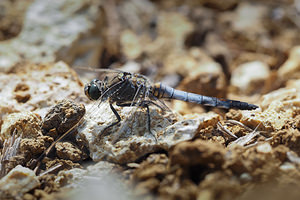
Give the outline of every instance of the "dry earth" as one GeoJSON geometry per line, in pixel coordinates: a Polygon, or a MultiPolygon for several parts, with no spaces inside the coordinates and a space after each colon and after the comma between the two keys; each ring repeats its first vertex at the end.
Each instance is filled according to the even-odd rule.
{"type": "Polygon", "coordinates": [[[256,199],[299,199],[300,167],[300,0],[276,1],[224,1],[120,0],[103,1],[93,0],[37,0],[28,2],[4,0],[0,4],[0,177],[0,199],[158,199],[195,199],[199,200],[256,199]],[[106,103],[100,106],[88,100],[83,91],[84,85],[99,74],[76,69],[78,65],[99,68],[116,68],[145,75],[154,81],[161,81],[178,89],[204,95],[238,100],[256,104],[259,108],[251,111],[229,110],[207,107],[179,101],[166,102],[173,112],[166,112],[151,106],[151,127],[156,136],[149,134],[146,125],[146,111],[139,108],[134,112],[129,108],[115,107],[124,122],[109,129],[107,134],[101,135],[104,128],[116,119],[106,103]]]}

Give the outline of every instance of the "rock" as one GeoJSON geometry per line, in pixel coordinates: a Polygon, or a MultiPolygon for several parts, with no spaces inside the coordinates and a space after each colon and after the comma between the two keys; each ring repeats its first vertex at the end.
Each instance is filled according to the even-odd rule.
{"type": "Polygon", "coordinates": [[[183,76],[184,77],[192,76],[193,78],[194,74],[196,74],[206,72],[214,72],[214,73],[218,72],[222,72],[222,69],[220,65],[212,60],[212,58],[205,52],[199,48],[192,47],[189,51],[185,52],[173,52],[163,59],[164,61],[164,67],[162,70],[167,74],[172,74],[177,73],[183,76]]]}
{"type": "Polygon", "coordinates": [[[190,92],[207,96],[212,96],[220,98],[224,98],[226,95],[226,90],[227,88],[225,76],[220,65],[218,63],[211,61],[213,62],[205,62],[198,66],[199,67],[191,70],[194,71],[189,73],[191,74],[184,79],[182,81],[178,87],[179,90],[190,92]]]}
{"type": "Polygon", "coordinates": [[[237,67],[232,73],[231,81],[231,85],[236,88],[237,88],[240,93],[247,94],[259,93],[263,91],[264,86],[270,75],[270,71],[268,66],[262,62],[258,61],[255,61],[251,62],[245,63],[237,67]]]}
{"type": "Polygon", "coordinates": [[[167,171],[168,157],[164,154],[152,154],[145,160],[144,160],[134,172],[134,174],[133,174],[135,178],[141,180],[145,180],[147,179],[161,176],[167,173],[167,171]]]}
{"type": "Polygon", "coordinates": [[[263,96],[261,101],[261,105],[262,111],[257,110],[255,111],[243,111],[241,112],[243,116],[240,121],[245,125],[253,127],[259,126],[259,129],[272,130],[279,130],[285,126],[287,122],[294,118],[300,111],[299,106],[300,108],[300,90],[296,88],[292,88],[286,87],[288,88],[282,88],[269,93],[263,96]]]}
{"type": "Polygon", "coordinates": [[[195,29],[191,21],[183,15],[177,12],[158,12],[153,6],[152,2],[146,1],[141,1],[137,3],[133,1],[125,2],[120,4],[120,12],[121,16],[129,25],[131,29],[126,28],[120,35],[120,44],[122,48],[122,53],[125,54],[128,59],[135,59],[139,58],[145,54],[153,58],[153,60],[160,62],[165,59],[165,57],[175,52],[181,52],[185,44],[185,37],[195,29]],[[148,4],[147,9],[141,8],[143,3],[148,4]],[[155,23],[155,28],[148,26],[152,23],[155,23]],[[138,17],[133,20],[133,16],[138,17]]]}
{"type": "Polygon", "coordinates": [[[55,140],[49,136],[39,136],[35,138],[25,138],[21,140],[20,149],[21,154],[28,159],[35,158],[46,150],[49,145],[55,140]]]}
{"type": "Polygon", "coordinates": [[[144,39],[142,43],[144,46],[145,52],[151,57],[158,61],[165,60],[166,56],[167,56],[175,52],[181,52],[184,47],[185,37],[195,29],[192,23],[188,18],[181,14],[177,12],[160,12],[158,15],[156,32],[157,36],[154,41],[147,38],[144,39]],[[144,40],[146,41],[145,44],[144,40]],[[180,24],[180,26],[177,25],[180,24]]]}
{"type": "Polygon", "coordinates": [[[199,140],[194,140],[196,141],[188,142],[183,142],[177,145],[171,150],[170,155],[170,160],[172,164],[173,165],[177,164],[185,166],[202,165],[207,165],[211,164],[219,168],[221,167],[225,160],[225,152],[226,152],[223,146],[218,143],[214,142],[199,140]]]}
{"type": "Polygon", "coordinates": [[[299,165],[300,163],[300,159],[296,153],[292,151],[287,151],[289,152],[286,152],[287,157],[291,162],[299,165]]]}
{"type": "Polygon", "coordinates": [[[64,171],[59,172],[57,177],[54,182],[64,189],[68,188],[72,188],[72,193],[68,192],[63,195],[64,199],[83,199],[87,197],[95,199],[101,198],[102,199],[120,199],[124,200],[127,199],[132,199],[132,197],[130,198],[130,191],[127,187],[119,178],[114,172],[113,174],[113,169],[117,167],[115,164],[103,161],[102,161],[90,166],[86,170],[74,168],[70,170],[64,171]]]}
{"type": "Polygon", "coordinates": [[[62,186],[71,188],[84,187],[84,180],[88,180],[91,177],[93,177],[101,179],[101,177],[104,177],[112,174],[112,171],[115,166],[115,164],[104,161],[101,161],[93,165],[88,166],[87,169],[83,169],[75,168],[65,171],[63,171],[59,172],[57,177],[55,181],[58,184],[62,186]]]}
{"type": "Polygon", "coordinates": [[[283,171],[291,171],[296,170],[296,168],[292,163],[286,162],[284,163],[280,166],[280,169],[283,171]]]}
{"type": "Polygon", "coordinates": [[[270,7],[264,4],[256,4],[248,2],[240,2],[236,8],[228,12],[225,12],[219,15],[219,20],[223,22],[222,37],[228,41],[230,40],[235,42],[229,42],[241,51],[245,50],[253,52],[269,51],[273,51],[276,47],[274,44],[273,38],[270,36],[269,31],[266,26],[264,22],[268,19],[268,13],[272,12],[270,7]]]}
{"type": "MultiPolygon", "coordinates": [[[[197,48],[192,48],[189,52],[185,54],[181,53],[173,54],[165,59],[165,68],[168,73],[178,73],[185,77],[177,88],[177,89],[185,91],[208,96],[221,97],[225,97],[227,89],[226,78],[223,72],[221,65],[214,61],[207,54],[201,50],[197,48]]],[[[174,101],[174,110],[182,114],[193,112],[203,112],[194,104],[178,101],[174,101]]]]}
{"type": "Polygon", "coordinates": [[[59,158],[67,160],[70,160],[74,162],[78,162],[78,161],[82,160],[83,156],[83,152],[78,148],[76,146],[69,142],[59,142],[55,144],[56,152],[56,153],[59,158]]]}
{"type": "Polygon", "coordinates": [[[262,97],[261,102],[261,106],[263,110],[266,109],[272,105],[270,104],[276,104],[273,102],[281,103],[285,105],[283,106],[287,106],[287,104],[290,104],[290,106],[295,106],[300,105],[296,102],[299,102],[300,94],[300,88],[296,88],[296,87],[293,88],[289,87],[285,87],[287,88],[282,88],[271,92],[263,96],[262,97]]]}
{"type": "Polygon", "coordinates": [[[74,71],[69,68],[64,62],[59,62],[54,64],[41,64],[37,65],[33,64],[25,64],[15,68],[15,73],[5,74],[0,72],[0,83],[2,87],[0,91],[0,112],[2,116],[8,113],[25,111],[33,111],[43,117],[48,109],[59,101],[65,99],[79,99],[84,96],[83,92],[83,85],[74,71]]]}
{"type": "Polygon", "coordinates": [[[263,33],[265,30],[264,26],[262,22],[264,21],[262,21],[266,15],[267,12],[266,7],[256,4],[257,5],[246,2],[239,4],[235,14],[235,19],[238,19],[232,21],[233,23],[233,30],[236,31],[246,34],[255,35],[259,33],[263,33]],[[249,18],[249,15],[251,15],[251,18],[249,18]]]}
{"type": "Polygon", "coordinates": [[[290,50],[289,57],[280,67],[278,70],[278,74],[279,78],[281,78],[282,81],[287,81],[292,78],[296,78],[299,79],[300,77],[300,46],[295,46],[290,50]]]}
{"type": "Polygon", "coordinates": [[[54,171],[63,170],[69,170],[75,168],[82,168],[82,166],[78,163],[73,162],[70,160],[61,159],[57,158],[52,160],[46,158],[46,159],[43,160],[43,162],[45,165],[45,170],[49,170],[53,168],[54,166],[54,168],[59,165],[58,170],[54,170],[54,171]]]}
{"type": "Polygon", "coordinates": [[[53,62],[62,59],[69,63],[84,63],[90,65],[95,65],[98,63],[98,59],[94,54],[99,51],[100,45],[100,41],[99,34],[100,28],[94,30],[98,30],[98,32],[93,30],[98,24],[101,19],[101,12],[98,7],[101,2],[97,1],[84,0],[76,1],[76,2],[69,0],[36,0],[31,4],[26,13],[22,30],[19,36],[9,41],[3,42],[0,46],[0,71],[8,71],[15,65],[23,60],[29,60],[32,62],[53,62]]]}
{"type": "Polygon", "coordinates": [[[137,33],[144,33],[151,34],[151,33],[155,34],[155,29],[156,28],[151,26],[153,23],[155,27],[156,18],[154,17],[158,16],[159,9],[156,7],[155,3],[147,0],[133,1],[135,0],[131,1],[123,1],[119,3],[118,4],[118,11],[120,15],[120,16],[127,26],[127,23],[130,28],[130,29],[137,33]]]}
{"type": "Polygon", "coordinates": [[[271,144],[273,146],[283,145],[289,148],[283,152],[287,155],[282,155],[283,158],[287,158],[288,159],[292,162],[296,161],[294,160],[290,160],[294,158],[292,153],[288,153],[289,151],[293,151],[296,153],[296,157],[300,155],[300,131],[297,129],[284,129],[279,131],[274,134],[272,139],[271,144]]]}
{"type": "Polygon", "coordinates": [[[64,133],[74,126],[84,116],[85,112],[85,108],[83,104],[80,104],[80,105],[68,100],[63,100],[50,109],[46,115],[44,119],[42,127],[44,130],[44,132],[47,132],[51,130],[51,129],[55,129],[58,134],[60,135],[64,133]]]}
{"type": "Polygon", "coordinates": [[[141,44],[140,39],[133,31],[129,30],[126,30],[122,32],[120,37],[120,41],[122,49],[128,59],[132,59],[133,60],[139,57],[143,52],[143,47],[141,44]]]}
{"type": "Polygon", "coordinates": [[[85,117],[86,122],[84,124],[79,130],[79,134],[88,147],[90,152],[90,157],[95,161],[106,159],[121,164],[132,162],[148,153],[163,149],[167,150],[176,143],[193,138],[197,131],[201,125],[204,118],[200,114],[195,118],[180,120],[172,125],[173,117],[174,117],[172,113],[166,113],[164,116],[162,112],[154,107],[150,109],[151,125],[151,130],[155,137],[149,133],[146,124],[147,120],[146,113],[141,110],[131,113],[133,108],[128,107],[122,108],[117,107],[116,109],[122,120],[120,124],[112,127],[103,135],[103,129],[116,120],[115,116],[112,112],[107,104],[103,104],[97,108],[97,103],[94,105],[88,105],[87,110],[87,114],[85,117]]]}
{"type": "Polygon", "coordinates": [[[22,138],[35,138],[39,136],[42,136],[41,126],[42,122],[40,116],[31,112],[23,112],[19,113],[13,113],[8,115],[4,118],[3,123],[1,127],[1,131],[0,136],[3,138],[10,138],[14,131],[16,131],[18,135],[22,135],[22,138]]]}
{"type": "Polygon", "coordinates": [[[256,147],[256,150],[260,153],[271,153],[272,152],[272,148],[270,144],[268,143],[264,143],[259,145],[256,147]]]}
{"type": "Polygon", "coordinates": [[[0,197],[1,199],[14,198],[19,199],[17,198],[22,198],[23,195],[27,192],[39,186],[40,182],[39,182],[38,178],[33,171],[20,165],[18,165],[12,170],[4,177],[0,180],[0,197]]]}

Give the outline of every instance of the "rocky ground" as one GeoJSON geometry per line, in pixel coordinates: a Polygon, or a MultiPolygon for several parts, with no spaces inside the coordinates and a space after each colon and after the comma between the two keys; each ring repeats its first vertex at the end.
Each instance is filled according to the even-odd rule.
{"type": "Polygon", "coordinates": [[[124,1],[114,0],[107,1],[95,0],[42,0],[22,1],[2,0],[0,6],[0,199],[185,199],[209,200],[220,199],[299,199],[300,176],[300,0],[260,1],[238,0],[218,1],[128,0],[124,1]],[[152,136],[146,128],[146,110],[141,108],[115,107],[123,122],[109,129],[108,133],[101,135],[105,127],[116,119],[106,102],[101,106],[90,101],[84,94],[83,85],[99,75],[95,70],[79,70],[78,66],[97,68],[115,68],[145,75],[155,82],[160,81],[178,89],[199,94],[248,102],[260,106],[255,110],[249,111],[217,109],[179,101],[166,102],[171,111],[163,111],[153,106],[150,110],[152,136]]]}

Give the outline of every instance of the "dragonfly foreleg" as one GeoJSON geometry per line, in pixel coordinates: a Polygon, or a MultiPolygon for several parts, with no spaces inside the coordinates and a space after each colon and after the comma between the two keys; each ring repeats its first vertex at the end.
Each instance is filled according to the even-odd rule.
{"type": "Polygon", "coordinates": [[[109,128],[114,126],[118,124],[121,120],[121,118],[117,111],[115,109],[112,105],[111,102],[109,105],[110,107],[117,119],[118,120],[114,122],[108,126],[104,128],[104,131],[103,129],[102,134],[106,134],[105,133],[109,128]]]}

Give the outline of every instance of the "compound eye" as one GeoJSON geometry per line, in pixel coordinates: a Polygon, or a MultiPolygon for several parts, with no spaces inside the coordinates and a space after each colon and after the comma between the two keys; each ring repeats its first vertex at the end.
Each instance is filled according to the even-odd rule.
{"type": "Polygon", "coordinates": [[[92,82],[86,85],[84,89],[86,96],[91,100],[96,100],[101,96],[101,92],[97,85],[92,81],[92,82]]]}

